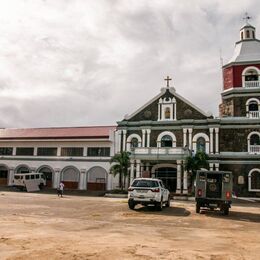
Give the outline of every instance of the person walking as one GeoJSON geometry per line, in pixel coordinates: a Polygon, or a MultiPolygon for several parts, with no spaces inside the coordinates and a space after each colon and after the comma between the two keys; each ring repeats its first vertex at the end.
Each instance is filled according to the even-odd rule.
{"type": "Polygon", "coordinates": [[[63,197],[63,193],[65,185],[64,186],[63,182],[60,182],[57,192],[58,193],[58,197],[63,197]]]}

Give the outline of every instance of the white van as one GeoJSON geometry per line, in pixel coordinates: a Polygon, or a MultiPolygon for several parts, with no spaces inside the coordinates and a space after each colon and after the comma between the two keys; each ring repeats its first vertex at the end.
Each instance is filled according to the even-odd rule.
{"type": "Polygon", "coordinates": [[[26,189],[26,181],[32,181],[34,180],[41,190],[44,187],[42,186],[46,186],[46,178],[44,174],[42,173],[30,172],[32,173],[18,173],[14,174],[13,184],[13,188],[14,187],[21,189],[21,190],[26,189]]]}

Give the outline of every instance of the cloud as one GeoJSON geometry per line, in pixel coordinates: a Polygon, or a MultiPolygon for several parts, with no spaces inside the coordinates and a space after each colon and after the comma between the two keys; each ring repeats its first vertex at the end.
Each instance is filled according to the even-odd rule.
{"type": "Polygon", "coordinates": [[[125,114],[130,114],[160,92],[161,87],[165,86],[164,77],[170,75],[177,92],[205,111],[210,111],[217,116],[222,86],[220,63],[220,54],[226,61],[232,56],[234,44],[238,39],[239,28],[243,24],[242,17],[245,11],[252,12],[254,18],[252,22],[257,28],[260,21],[256,12],[260,6],[259,1],[234,0],[228,1],[195,1],[191,0],[183,1],[172,0],[153,1],[109,0],[111,1],[70,0],[42,1],[38,0],[12,0],[0,2],[0,54],[1,60],[0,67],[1,127],[20,127],[94,125],[114,124],[123,118],[125,114]]]}

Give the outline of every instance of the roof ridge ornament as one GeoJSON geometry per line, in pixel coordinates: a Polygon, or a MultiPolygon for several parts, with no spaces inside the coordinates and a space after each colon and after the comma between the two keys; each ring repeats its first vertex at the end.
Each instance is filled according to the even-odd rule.
{"type": "Polygon", "coordinates": [[[167,83],[166,87],[169,88],[170,86],[169,81],[173,80],[172,79],[172,77],[171,79],[168,75],[166,79],[163,80],[167,81],[167,83]]]}

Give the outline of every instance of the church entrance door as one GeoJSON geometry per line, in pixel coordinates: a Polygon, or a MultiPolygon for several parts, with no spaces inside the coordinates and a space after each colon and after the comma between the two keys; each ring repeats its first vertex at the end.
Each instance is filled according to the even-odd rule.
{"type": "Polygon", "coordinates": [[[177,170],[176,168],[168,167],[160,167],[162,168],[157,168],[155,171],[155,177],[162,180],[167,189],[169,189],[170,192],[176,192],[177,184],[177,170]]]}

